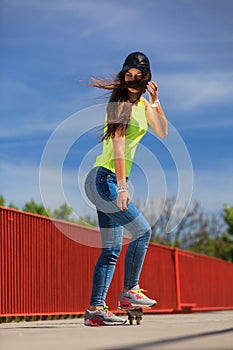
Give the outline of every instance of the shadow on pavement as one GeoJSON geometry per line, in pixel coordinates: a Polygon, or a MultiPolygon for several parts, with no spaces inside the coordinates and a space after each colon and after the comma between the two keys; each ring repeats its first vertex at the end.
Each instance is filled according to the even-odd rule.
{"type": "MultiPolygon", "coordinates": [[[[158,346],[169,344],[176,343],[184,341],[203,338],[212,336],[221,335],[233,332],[233,328],[229,328],[227,329],[219,330],[201,333],[183,336],[170,338],[168,339],[163,339],[156,341],[151,341],[147,343],[144,343],[132,345],[121,347],[111,347],[111,350],[143,350],[147,348],[154,348],[158,346]]],[[[225,349],[221,347],[221,350],[225,349]]]]}

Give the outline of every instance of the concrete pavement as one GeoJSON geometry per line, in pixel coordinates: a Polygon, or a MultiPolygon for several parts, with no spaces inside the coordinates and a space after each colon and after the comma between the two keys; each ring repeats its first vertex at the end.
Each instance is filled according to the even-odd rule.
{"type": "Polygon", "coordinates": [[[151,315],[145,315],[140,326],[135,325],[131,326],[128,324],[123,326],[111,327],[84,327],[82,318],[69,320],[43,321],[0,324],[0,349],[3,350],[40,350],[44,349],[67,350],[79,349],[82,350],[129,350],[134,349],[139,350],[164,349],[206,350],[222,350],[233,349],[233,311],[220,311],[216,312],[185,314],[151,315]]]}

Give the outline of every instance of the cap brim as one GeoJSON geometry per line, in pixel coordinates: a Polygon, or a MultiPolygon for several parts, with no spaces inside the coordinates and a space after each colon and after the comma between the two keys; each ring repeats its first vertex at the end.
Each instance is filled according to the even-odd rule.
{"type": "Polygon", "coordinates": [[[139,70],[144,74],[150,72],[150,70],[146,67],[145,67],[138,65],[133,64],[131,65],[127,65],[122,68],[122,72],[128,71],[129,69],[134,68],[138,69],[139,70]]]}

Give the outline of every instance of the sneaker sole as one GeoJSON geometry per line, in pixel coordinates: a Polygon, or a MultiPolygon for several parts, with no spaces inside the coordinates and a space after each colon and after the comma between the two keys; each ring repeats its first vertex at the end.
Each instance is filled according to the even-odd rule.
{"type": "Polygon", "coordinates": [[[110,326],[118,326],[123,325],[128,321],[126,320],[125,320],[121,322],[109,322],[101,321],[101,320],[99,321],[85,320],[84,325],[87,326],[93,327],[110,326]]]}
{"type": "Polygon", "coordinates": [[[143,309],[150,309],[152,307],[157,305],[157,303],[152,304],[154,305],[145,305],[137,304],[123,305],[119,305],[118,308],[124,310],[128,310],[143,309]]]}

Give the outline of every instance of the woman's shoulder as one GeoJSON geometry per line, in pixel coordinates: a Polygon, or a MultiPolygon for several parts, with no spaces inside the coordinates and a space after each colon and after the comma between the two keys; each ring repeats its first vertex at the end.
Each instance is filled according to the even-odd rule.
{"type": "Polygon", "coordinates": [[[147,107],[148,103],[149,103],[145,97],[141,96],[140,101],[141,102],[143,106],[147,107]]]}

